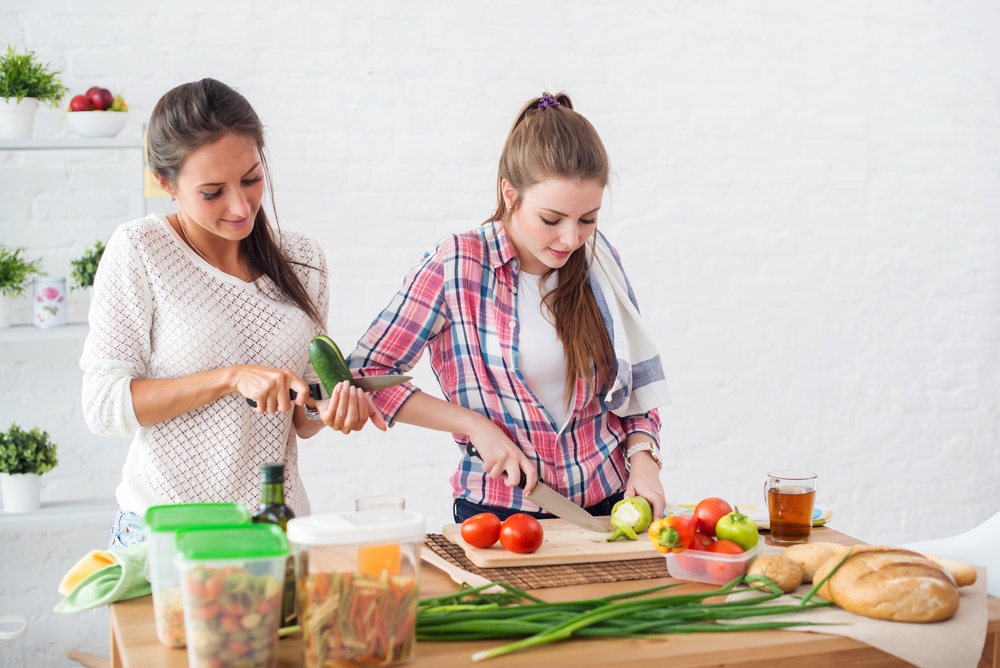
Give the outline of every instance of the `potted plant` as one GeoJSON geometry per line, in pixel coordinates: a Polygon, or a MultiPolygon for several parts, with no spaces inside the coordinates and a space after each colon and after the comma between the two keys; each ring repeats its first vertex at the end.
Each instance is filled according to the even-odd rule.
{"type": "Polygon", "coordinates": [[[94,277],[99,263],[105,249],[104,244],[98,239],[92,248],[86,248],[80,257],[71,261],[71,275],[76,287],[83,288],[89,288],[93,286],[94,277]]]}
{"type": "Polygon", "coordinates": [[[10,327],[10,315],[14,300],[23,295],[33,275],[43,273],[40,268],[41,261],[37,259],[29,261],[23,255],[25,248],[9,248],[0,241],[0,328],[10,327]]]}
{"type": "Polygon", "coordinates": [[[6,54],[0,57],[0,138],[16,138],[31,137],[35,112],[40,102],[55,109],[68,90],[57,76],[59,72],[38,61],[33,51],[18,54],[12,46],[8,44],[6,54]]]}
{"type": "Polygon", "coordinates": [[[51,442],[48,433],[36,427],[29,431],[24,431],[15,422],[6,432],[0,433],[0,491],[2,495],[4,512],[29,512],[40,507],[41,475],[53,469],[58,462],[56,454],[57,446],[51,442]]]}

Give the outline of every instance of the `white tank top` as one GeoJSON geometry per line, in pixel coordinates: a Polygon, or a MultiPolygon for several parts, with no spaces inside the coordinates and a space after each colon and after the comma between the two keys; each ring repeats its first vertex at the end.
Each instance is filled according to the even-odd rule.
{"type": "MultiPolygon", "coordinates": [[[[518,369],[535,396],[552,417],[557,431],[561,431],[570,416],[565,389],[565,360],[563,346],[557,335],[552,314],[548,307],[542,305],[541,276],[521,271],[519,275],[518,304],[518,317],[520,329],[518,344],[518,369]]],[[[554,272],[545,279],[544,289],[546,293],[558,284],[558,272],[554,272]]]]}

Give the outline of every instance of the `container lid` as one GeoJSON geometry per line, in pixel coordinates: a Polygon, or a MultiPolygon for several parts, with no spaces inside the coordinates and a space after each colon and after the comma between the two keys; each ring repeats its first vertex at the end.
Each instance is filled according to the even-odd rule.
{"type": "Polygon", "coordinates": [[[0,640],[16,640],[21,638],[25,635],[27,627],[26,617],[16,614],[0,616],[0,640]]]}
{"type": "Polygon", "coordinates": [[[249,524],[251,520],[248,510],[240,503],[194,503],[153,506],[146,511],[143,528],[144,532],[175,532],[182,529],[197,527],[217,527],[249,524]]]}
{"type": "Polygon", "coordinates": [[[250,524],[245,526],[235,526],[215,528],[202,527],[178,531],[175,540],[175,554],[178,559],[185,561],[228,560],[235,559],[260,559],[287,556],[289,550],[288,541],[279,526],[267,524],[250,524]]]}
{"type": "Polygon", "coordinates": [[[423,542],[426,536],[424,516],[412,511],[393,509],[384,509],[322,515],[315,515],[291,519],[287,525],[288,538],[290,542],[302,545],[362,545],[379,544],[387,542],[423,542]]]}

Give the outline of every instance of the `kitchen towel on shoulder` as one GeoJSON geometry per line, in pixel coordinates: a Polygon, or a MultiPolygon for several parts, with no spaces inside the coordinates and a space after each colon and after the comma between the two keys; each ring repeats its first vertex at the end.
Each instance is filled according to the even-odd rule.
{"type": "Polygon", "coordinates": [[[594,237],[594,252],[589,274],[591,287],[613,346],[617,362],[617,376],[604,400],[611,412],[621,417],[640,414],[670,403],[670,397],[658,349],[642,322],[633,292],[623,269],[607,239],[598,231],[594,237]]]}
{"type": "Polygon", "coordinates": [[[145,576],[145,567],[147,551],[147,542],[141,542],[124,548],[89,552],[67,572],[59,586],[59,592],[66,596],[54,608],[55,612],[70,613],[98,607],[115,602],[147,595],[151,592],[151,587],[145,576]]]}

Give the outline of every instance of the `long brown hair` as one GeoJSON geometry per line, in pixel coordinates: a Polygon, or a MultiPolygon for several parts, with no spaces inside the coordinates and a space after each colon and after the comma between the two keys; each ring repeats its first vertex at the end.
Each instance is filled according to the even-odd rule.
{"type": "MultiPolygon", "coordinates": [[[[553,176],[582,181],[592,180],[605,187],[610,179],[610,163],[604,144],[588,120],[575,111],[568,95],[561,93],[554,96],[547,94],[529,101],[519,112],[508,135],[500,157],[497,185],[497,209],[490,221],[498,220],[507,226],[512,213],[521,203],[525,191],[545,179],[553,176]],[[509,209],[503,196],[501,184],[505,179],[518,194],[509,209]]],[[[557,334],[563,345],[566,364],[565,388],[567,397],[572,396],[577,378],[583,378],[596,390],[602,378],[607,383],[616,371],[614,352],[589,282],[588,242],[573,252],[559,272],[558,285],[543,298],[554,315],[557,334]]]]}
{"type": "Polygon", "coordinates": [[[150,118],[147,141],[148,161],[151,171],[174,184],[185,161],[192,151],[217,141],[229,133],[251,139],[257,147],[277,229],[277,238],[262,205],[258,210],[251,234],[240,242],[241,250],[246,258],[251,275],[267,275],[283,296],[298,306],[320,326],[326,327],[318,308],[292,268],[292,262],[282,253],[280,245],[280,228],[273,202],[273,189],[266,157],[263,124],[246,98],[226,84],[210,78],[183,84],[167,92],[157,103],[150,118]]]}

